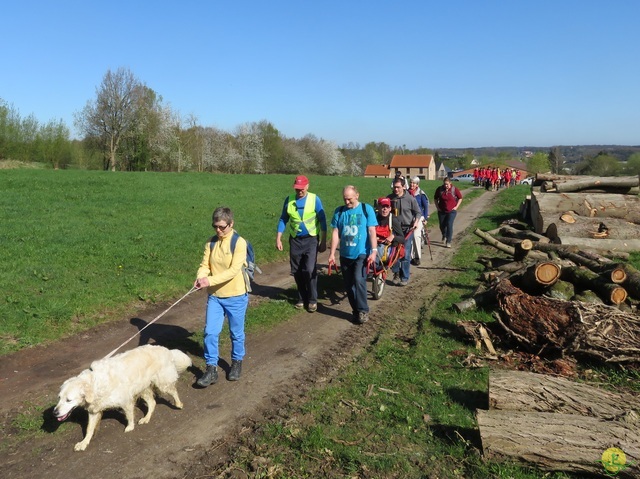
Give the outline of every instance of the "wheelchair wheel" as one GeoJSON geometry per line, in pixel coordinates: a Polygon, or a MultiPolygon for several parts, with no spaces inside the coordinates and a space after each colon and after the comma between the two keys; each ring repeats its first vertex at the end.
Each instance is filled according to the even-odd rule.
{"type": "Polygon", "coordinates": [[[378,300],[382,295],[384,289],[385,283],[385,278],[381,274],[373,277],[372,281],[372,285],[373,299],[378,300]]]}

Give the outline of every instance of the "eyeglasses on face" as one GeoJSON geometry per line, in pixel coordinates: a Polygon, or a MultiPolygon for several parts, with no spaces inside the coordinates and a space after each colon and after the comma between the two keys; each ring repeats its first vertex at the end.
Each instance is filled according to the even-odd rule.
{"type": "Polygon", "coordinates": [[[226,230],[228,228],[229,224],[223,225],[219,225],[213,224],[214,229],[222,231],[226,230]]]}

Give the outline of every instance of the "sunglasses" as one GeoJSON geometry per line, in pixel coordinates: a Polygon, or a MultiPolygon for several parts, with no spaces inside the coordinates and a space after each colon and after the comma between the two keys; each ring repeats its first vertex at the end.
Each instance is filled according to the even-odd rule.
{"type": "Polygon", "coordinates": [[[228,228],[229,224],[223,225],[217,225],[213,224],[214,229],[222,231],[226,230],[228,228]]]}

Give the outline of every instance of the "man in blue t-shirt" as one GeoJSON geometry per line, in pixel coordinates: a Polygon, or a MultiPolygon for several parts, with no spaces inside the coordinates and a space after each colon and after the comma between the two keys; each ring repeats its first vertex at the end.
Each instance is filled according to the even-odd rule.
{"type": "Polygon", "coordinates": [[[343,198],[345,205],[336,208],[331,222],[332,232],[332,238],[328,262],[330,266],[335,263],[335,253],[339,246],[340,264],[348,299],[352,309],[354,322],[361,324],[369,320],[368,296],[366,283],[367,273],[367,265],[375,262],[377,251],[377,244],[376,229],[377,223],[375,211],[371,205],[359,203],[359,194],[355,186],[348,185],[343,190],[343,198]]]}

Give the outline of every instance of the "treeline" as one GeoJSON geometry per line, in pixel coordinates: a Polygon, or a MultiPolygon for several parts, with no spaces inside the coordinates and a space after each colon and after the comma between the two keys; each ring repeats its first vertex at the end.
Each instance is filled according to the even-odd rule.
{"type": "MultiPolygon", "coordinates": [[[[363,146],[357,143],[338,145],[310,134],[300,139],[286,137],[272,124],[266,120],[239,125],[231,132],[200,125],[194,115],[185,117],[164,103],[161,95],[136,78],[129,69],[121,68],[114,72],[108,69],[96,91],[96,96],[74,115],[74,125],[82,139],[72,141],[69,127],[60,119],[41,124],[31,115],[25,118],[12,106],[0,99],[0,160],[45,163],[54,168],[76,168],[127,171],[188,171],[234,173],[272,173],[289,174],[301,172],[311,174],[360,176],[369,164],[389,164],[394,154],[433,154],[438,164],[441,153],[425,148],[409,149],[404,146],[391,146],[383,142],[370,142],[363,146]]],[[[539,151],[525,161],[530,172],[547,172],[607,176],[640,174],[640,152],[631,154],[624,162],[604,150],[575,163],[568,158],[566,147],[552,147],[547,152],[539,151]]],[[[468,169],[474,160],[482,165],[519,158],[521,154],[498,148],[492,156],[488,151],[443,149],[441,154],[450,169],[468,169]]]]}
{"type": "Polygon", "coordinates": [[[0,99],[0,159],[45,163],[55,168],[77,168],[125,171],[189,171],[235,173],[279,173],[288,174],[300,172],[324,175],[361,175],[368,164],[389,162],[395,152],[405,151],[405,147],[392,148],[384,143],[370,143],[362,147],[354,143],[339,148],[335,143],[309,135],[299,139],[286,137],[273,125],[266,120],[239,125],[233,132],[198,125],[198,119],[192,116],[185,117],[164,103],[161,96],[135,77],[128,69],[121,68],[116,71],[107,71],[94,97],[74,116],[74,125],[81,136],[81,140],[71,140],[69,128],[60,120],[41,125],[32,115],[23,119],[17,110],[0,99]]]}
{"type": "Polygon", "coordinates": [[[49,164],[53,167],[64,167],[74,162],[74,158],[77,159],[80,151],[78,145],[71,141],[69,129],[62,120],[52,120],[47,123],[41,123],[32,115],[22,118],[17,110],[0,99],[0,159],[10,159],[23,162],[36,161],[49,164]]]}

